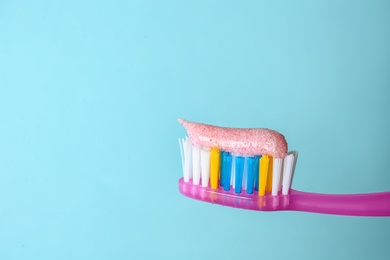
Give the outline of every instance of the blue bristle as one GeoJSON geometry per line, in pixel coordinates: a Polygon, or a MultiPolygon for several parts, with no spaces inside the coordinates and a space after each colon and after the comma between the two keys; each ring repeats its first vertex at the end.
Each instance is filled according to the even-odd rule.
{"type": "Polygon", "coordinates": [[[223,175],[224,171],[224,164],[225,158],[224,160],[226,152],[222,151],[220,151],[220,176],[219,183],[220,181],[219,185],[222,186],[223,186],[224,182],[224,173],[223,175]]]}
{"type": "Polygon", "coordinates": [[[232,156],[231,154],[226,152],[222,152],[221,169],[221,184],[223,187],[223,189],[227,191],[230,190],[231,171],[232,163],[232,156]]]}
{"type": "Polygon", "coordinates": [[[256,156],[255,159],[255,165],[254,169],[255,173],[255,190],[258,191],[259,179],[259,165],[260,167],[259,160],[260,160],[262,156],[260,155],[261,156],[256,156]]]}
{"type": "Polygon", "coordinates": [[[248,157],[247,160],[247,185],[246,189],[248,194],[252,194],[253,192],[255,179],[256,161],[256,157],[248,157]]]}
{"type": "Polygon", "coordinates": [[[240,156],[237,156],[235,159],[235,193],[241,193],[242,188],[242,184],[243,174],[244,170],[245,158],[240,156]]]}
{"type": "MultiPolygon", "coordinates": [[[[263,156],[259,155],[260,156],[248,157],[236,156],[235,159],[235,193],[242,193],[242,184],[245,166],[245,158],[247,158],[246,176],[247,178],[246,192],[249,194],[253,194],[254,190],[258,191],[259,165],[259,159],[263,156]]],[[[220,185],[226,191],[230,190],[231,179],[232,163],[232,156],[229,152],[221,151],[220,170],[220,185]]]]}

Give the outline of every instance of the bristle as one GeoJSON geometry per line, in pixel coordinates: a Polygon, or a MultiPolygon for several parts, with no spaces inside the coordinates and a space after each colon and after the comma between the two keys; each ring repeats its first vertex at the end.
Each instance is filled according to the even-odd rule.
{"type": "Polygon", "coordinates": [[[193,145],[188,137],[179,139],[184,181],[188,182],[192,180],[192,185],[202,185],[202,187],[211,187],[211,189],[216,190],[220,187],[226,191],[233,189],[235,194],[252,194],[256,193],[260,196],[265,196],[269,194],[273,196],[278,196],[280,191],[284,195],[288,195],[293,177],[298,153],[296,152],[289,152],[285,158],[274,158],[268,155],[248,156],[235,155],[215,148],[210,149],[193,145]]]}
{"type": "Polygon", "coordinates": [[[273,164],[272,183],[272,194],[273,196],[277,196],[279,191],[279,185],[281,177],[281,173],[282,165],[283,160],[279,158],[273,158],[273,164]]]}
{"type": "Polygon", "coordinates": [[[200,181],[200,170],[201,172],[200,165],[200,151],[199,147],[195,146],[192,146],[192,166],[193,184],[195,185],[199,185],[200,181]]]}
{"type": "Polygon", "coordinates": [[[209,150],[201,149],[201,154],[200,152],[201,158],[201,175],[202,185],[203,187],[207,187],[209,185],[210,171],[210,152],[209,150]]]}
{"type": "Polygon", "coordinates": [[[235,159],[235,166],[234,164],[235,170],[235,174],[234,187],[235,193],[241,193],[242,189],[242,182],[244,172],[245,158],[240,156],[236,156],[235,159]]]}
{"type": "Polygon", "coordinates": [[[260,160],[260,169],[259,190],[258,192],[259,196],[263,196],[265,195],[267,180],[268,175],[269,157],[265,155],[260,160]]]}
{"type": "Polygon", "coordinates": [[[295,151],[290,152],[294,154],[294,160],[293,164],[292,175],[290,183],[290,186],[289,186],[291,189],[291,185],[292,183],[294,178],[296,165],[298,157],[298,153],[299,152],[295,151]]]}
{"type": "Polygon", "coordinates": [[[260,162],[260,158],[263,156],[256,156],[255,159],[256,157],[255,164],[255,190],[258,191],[259,189],[259,179],[260,171],[259,173],[260,162]]]}
{"type": "Polygon", "coordinates": [[[273,172],[273,157],[269,156],[268,172],[267,176],[266,187],[266,192],[270,193],[272,192],[272,188],[273,172]]]}
{"type": "Polygon", "coordinates": [[[231,176],[232,158],[231,154],[226,152],[222,152],[221,155],[221,182],[223,187],[226,191],[230,190],[231,176]]]}
{"type": "Polygon", "coordinates": [[[244,157],[244,168],[243,172],[242,185],[242,189],[245,190],[246,193],[247,181],[247,158],[249,157],[244,157]]]}
{"type": "Polygon", "coordinates": [[[235,188],[235,168],[236,156],[232,155],[232,164],[231,175],[230,184],[232,187],[234,191],[235,188]]]}
{"type": "Polygon", "coordinates": [[[283,195],[287,195],[291,186],[292,177],[293,173],[293,170],[295,166],[295,158],[297,154],[297,152],[290,152],[286,157],[284,160],[283,175],[282,193],[283,195]]]}
{"type": "Polygon", "coordinates": [[[192,177],[192,171],[191,167],[192,163],[192,158],[191,154],[192,150],[192,146],[191,141],[187,138],[179,140],[179,142],[181,147],[182,155],[183,176],[185,182],[189,182],[189,181],[192,177]]]}
{"type": "Polygon", "coordinates": [[[213,189],[217,189],[218,187],[219,172],[220,164],[220,154],[218,149],[214,148],[212,148],[210,154],[210,180],[211,188],[213,189]]]}
{"type": "Polygon", "coordinates": [[[247,183],[246,190],[248,194],[252,194],[254,190],[255,184],[255,175],[259,174],[258,173],[256,166],[256,157],[248,157],[247,160],[247,183]]]}
{"type": "Polygon", "coordinates": [[[184,154],[183,143],[184,138],[183,140],[183,138],[179,138],[178,141],[179,141],[180,153],[181,157],[182,169],[183,174],[185,170],[184,154]]]}

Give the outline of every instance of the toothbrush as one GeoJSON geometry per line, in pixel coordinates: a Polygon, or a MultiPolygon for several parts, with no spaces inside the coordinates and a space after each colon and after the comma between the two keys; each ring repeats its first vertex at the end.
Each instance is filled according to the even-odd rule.
{"type": "Polygon", "coordinates": [[[178,180],[179,191],[184,195],[190,198],[220,205],[250,210],[267,211],[287,210],[339,215],[360,216],[390,216],[390,192],[384,192],[360,194],[323,194],[298,191],[290,188],[293,178],[298,155],[296,151],[288,152],[288,146],[284,136],[276,131],[264,128],[228,128],[192,122],[179,118],[179,122],[187,130],[188,137],[179,139],[183,172],[183,177],[178,180]]]}

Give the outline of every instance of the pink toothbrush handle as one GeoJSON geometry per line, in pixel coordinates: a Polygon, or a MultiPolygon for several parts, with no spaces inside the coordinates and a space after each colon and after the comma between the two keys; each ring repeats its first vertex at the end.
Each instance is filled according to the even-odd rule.
{"type": "Polygon", "coordinates": [[[215,190],[208,187],[203,188],[199,185],[192,185],[192,182],[184,182],[183,178],[180,178],[178,183],[180,192],[184,195],[190,198],[219,205],[250,210],[268,211],[283,210],[289,210],[329,214],[357,216],[390,216],[390,192],[371,193],[363,194],[322,194],[298,191],[291,189],[289,195],[283,195],[273,196],[269,194],[263,197],[258,196],[256,191],[254,194],[236,194],[233,190],[225,191],[222,186],[215,190]]]}
{"type": "Polygon", "coordinates": [[[297,191],[292,189],[290,192],[290,199],[289,204],[286,209],[291,210],[329,214],[357,216],[390,216],[390,192],[385,192],[361,194],[321,194],[297,191]]]}

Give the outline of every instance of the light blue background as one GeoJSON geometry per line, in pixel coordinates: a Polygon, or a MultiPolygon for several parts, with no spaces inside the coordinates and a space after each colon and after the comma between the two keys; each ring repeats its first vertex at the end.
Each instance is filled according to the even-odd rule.
{"type": "Polygon", "coordinates": [[[21,1],[4,1],[0,2],[0,259],[257,259],[390,259],[390,218],[345,217],[295,212],[254,212],[222,207],[187,199],[178,193],[177,182],[182,173],[177,138],[185,136],[185,131],[176,121],[178,117],[211,124],[236,127],[266,127],[275,129],[286,135],[290,148],[300,151],[294,187],[299,190],[329,193],[348,193],[390,191],[389,159],[390,155],[390,1],[21,1]]]}

